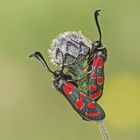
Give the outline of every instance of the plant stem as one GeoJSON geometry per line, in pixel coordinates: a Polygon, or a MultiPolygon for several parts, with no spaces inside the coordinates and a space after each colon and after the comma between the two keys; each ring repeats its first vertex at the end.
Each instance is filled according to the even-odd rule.
{"type": "Polygon", "coordinates": [[[106,128],[103,121],[97,121],[97,124],[98,122],[100,132],[103,138],[103,140],[110,140],[110,138],[106,128]]]}

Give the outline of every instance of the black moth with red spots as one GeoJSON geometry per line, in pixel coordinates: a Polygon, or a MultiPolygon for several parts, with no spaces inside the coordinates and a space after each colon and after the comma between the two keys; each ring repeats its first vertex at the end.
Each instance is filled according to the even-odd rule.
{"type": "Polygon", "coordinates": [[[104,48],[101,44],[98,49],[97,47],[96,53],[94,53],[94,56],[92,60],[93,60],[91,64],[90,64],[88,68],[88,72],[90,73],[88,77],[89,84],[88,93],[89,97],[93,99],[94,101],[98,101],[101,96],[102,96],[104,83],[104,78],[105,80],[104,73],[104,64],[106,60],[107,54],[106,48],[104,48]]]}
{"type": "Polygon", "coordinates": [[[107,58],[107,51],[106,49],[102,44],[101,40],[102,36],[101,31],[98,20],[99,11],[101,10],[96,10],[94,16],[95,16],[95,20],[99,34],[99,41],[96,41],[92,43],[92,47],[90,51],[89,52],[88,59],[87,64],[88,62],[88,74],[89,72],[88,81],[89,81],[88,96],[92,99],[97,102],[100,98],[102,96],[104,83],[104,64],[107,58]]]}
{"type": "Polygon", "coordinates": [[[71,75],[68,75],[63,72],[64,68],[64,63],[66,62],[63,62],[62,68],[61,70],[57,70],[53,72],[48,66],[44,58],[40,52],[35,52],[34,54],[30,55],[30,57],[34,57],[38,59],[53,75],[54,76],[53,83],[54,87],[61,93],[64,95],[64,96],[72,106],[77,113],[85,120],[90,121],[94,121],[103,120],[105,117],[105,112],[97,102],[97,101],[101,96],[103,91],[104,77],[104,63],[106,59],[107,55],[107,53],[106,49],[102,46],[101,41],[101,33],[98,21],[98,14],[99,10],[98,10],[96,11],[95,12],[95,19],[96,23],[100,36],[100,37],[99,41],[97,41],[93,42],[93,46],[88,55],[88,62],[87,60],[88,66],[87,73],[88,73],[87,77],[89,82],[89,87],[87,88],[88,94],[85,94],[81,92],[78,88],[77,83],[73,80],[71,75]]]}
{"type": "Polygon", "coordinates": [[[104,119],[105,115],[105,114],[102,108],[93,100],[87,95],[86,95],[80,91],[77,87],[77,86],[76,82],[69,82],[69,80],[72,80],[72,77],[63,73],[64,68],[64,64],[61,71],[58,70],[54,72],[49,68],[45,60],[40,52],[35,52],[35,53],[30,56],[30,57],[34,57],[38,59],[54,76],[53,83],[54,87],[64,95],[64,96],[72,106],[77,113],[85,120],[89,121],[90,120],[100,120],[104,119]]]}

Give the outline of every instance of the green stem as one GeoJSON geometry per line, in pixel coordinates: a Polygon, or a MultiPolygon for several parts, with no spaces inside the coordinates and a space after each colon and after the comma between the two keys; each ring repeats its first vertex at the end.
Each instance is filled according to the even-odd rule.
{"type": "Polygon", "coordinates": [[[100,132],[103,138],[103,140],[110,140],[110,138],[106,128],[103,121],[97,121],[97,124],[98,122],[100,132]]]}

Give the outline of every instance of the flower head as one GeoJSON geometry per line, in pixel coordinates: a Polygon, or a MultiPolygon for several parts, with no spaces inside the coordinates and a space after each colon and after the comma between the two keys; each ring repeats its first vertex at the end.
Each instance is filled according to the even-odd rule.
{"type": "Polygon", "coordinates": [[[65,66],[70,67],[72,65],[74,65],[80,63],[85,57],[89,51],[89,47],[91,46],[91,41],[85,37],[83,36],[81,32],[65,32],[60,34],[52,41],[51,48],[49,51],[51,57],[51,61],[55,64],[60,65],[64,64],[65,66]]]}

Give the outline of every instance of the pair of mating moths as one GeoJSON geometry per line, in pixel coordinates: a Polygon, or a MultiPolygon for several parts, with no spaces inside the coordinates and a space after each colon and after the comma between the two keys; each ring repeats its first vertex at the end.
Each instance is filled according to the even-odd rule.
{"type": "MultiPolygon", "coordinates": [[[[79,33],[73,32],[66,32],[62,34],[56,39],[53,42],[51,53],[51,56],[53,60],[53,62],[62,66],[62,69],[60,70],[53,71],[49,68],[47,63],[41,53],[37,51],[29,57],[34,57],[38,59],[48,70],[49,72],[53,74],[54,77],[53,82],[54,87],[60,92],[61,92],[68,101],[72,106],[75,111],[85,120],[89,121],[94,120],[98,121],[99,120],[103,120],[105,117],[105,112],[97,102],[102,95],[103,91],[104,79],[104,64],[106,60],[107,56],[107,52],[106,48],[103,47],[101,40],[102,35],[101,32],[98,20],[99,10],[96,10],[94,14],[95,18],[95,20],[99,34],[99,40],[91,43],[92,47],[90,48],[89,49],[88,43],[89,43],[83,35],[79,33]],[[77,83],[81,80],[82,82],[82,79],[73,79],[73,73],[69,74],[64,73],[64,69],[69,67],[70,68],[74,70],[74,66],[78,65],[83,62],[84,62],[85,59],[87,62],[87,67],[86,72],[87,70],[86,80],[88,81],[87,92],[86,94],[81,91],[77,83]]],[[[81,69],[85,69],[85,66],[84,68],[81,69]]]]}

